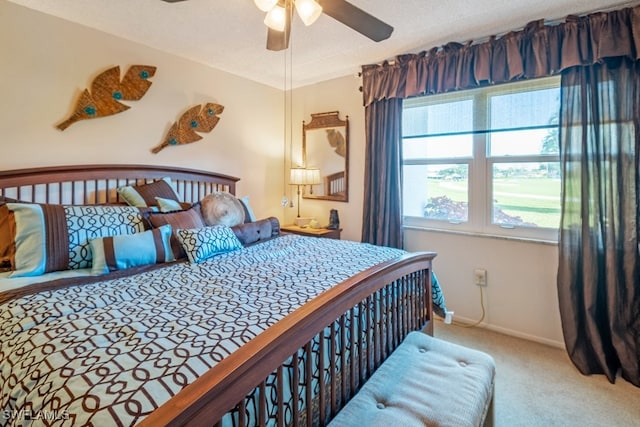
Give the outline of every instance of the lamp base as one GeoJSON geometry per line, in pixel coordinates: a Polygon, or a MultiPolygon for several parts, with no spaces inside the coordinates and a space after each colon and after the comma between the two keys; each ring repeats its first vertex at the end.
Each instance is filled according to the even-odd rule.
{"type": "Polygon", "coordinates": [[[294,222],[296,226],[303,227],[308,226],[311,220],[313,220],[313,218],[311,217],[297,217],[294,222]]]}

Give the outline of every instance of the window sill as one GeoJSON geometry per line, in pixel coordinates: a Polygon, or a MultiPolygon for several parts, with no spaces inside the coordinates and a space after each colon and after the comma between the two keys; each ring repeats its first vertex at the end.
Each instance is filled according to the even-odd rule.
{"type": "Polygon", "coordinates": [[[402,230],[408,230],[432,232],[446,234],[452,234],[464,236],[496,239],[505,240],[528,243],[544,244],[545,245],[557,246],[558,244],[557,240],[550,240],[512,236],[508,236],[467,231],[460,231],[418,226],[408,225],[404,225],[402,230]]]}

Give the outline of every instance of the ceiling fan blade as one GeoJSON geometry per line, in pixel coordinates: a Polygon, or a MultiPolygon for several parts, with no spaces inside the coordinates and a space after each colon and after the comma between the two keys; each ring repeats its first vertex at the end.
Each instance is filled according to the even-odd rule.
{"type": "Polygon", "coordinates": [[[367,37],[377,42],[388,39],[393,31],[393,27],[344,0],[317,0],[322,7],[324,13],[367,37]]]}
{"type": "Polygon", "coordinates": [[[168,3],[175,3],[185,1],[187,0],[161,0],[168,3]]]}
{"type": "Polygon", "coordinates": [[[277,51],[284,50],[288,48],[289,37],[290,33],[290,29],[288,30],[285,26],[285,31],[281,32],[268,28],[267,39],[267,50],[277,51]]]}
{"type": "Polygon", "coordinates": [[[283,5],[286,11],[286,15],[285,28],[283,32],[278,31],[268,28],[267,39],[267,50],[277,51],[284,50],[288,48],[291,29],[291,22],[293,9],[293,5],[291,1],[286,1],[283,5]]]}

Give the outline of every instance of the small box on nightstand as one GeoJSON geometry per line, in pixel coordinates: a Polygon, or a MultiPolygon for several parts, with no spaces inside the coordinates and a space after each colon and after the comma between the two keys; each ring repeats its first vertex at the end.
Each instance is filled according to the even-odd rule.
{"type": "Polygon", "coordinates": [[[294,222],[294,225],[301,227],[308,226],[309,224],[313,219],[312,217],[297,217],[294,222]]]}

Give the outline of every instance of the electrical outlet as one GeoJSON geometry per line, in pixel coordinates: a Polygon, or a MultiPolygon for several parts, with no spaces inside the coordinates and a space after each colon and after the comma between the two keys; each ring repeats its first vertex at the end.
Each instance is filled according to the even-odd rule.
{"type": "Polygon", "coordinates": [[[444,324],[451,324],[453,319],[454,311],[446,311],[445,316],[444,324]]]}
{"type": "Polygon", "coordinates": [[[474,271],[475,285],[480,286],[486,286],[487,284],[487,273],[485,269],[475,269],[474,271]]]}

